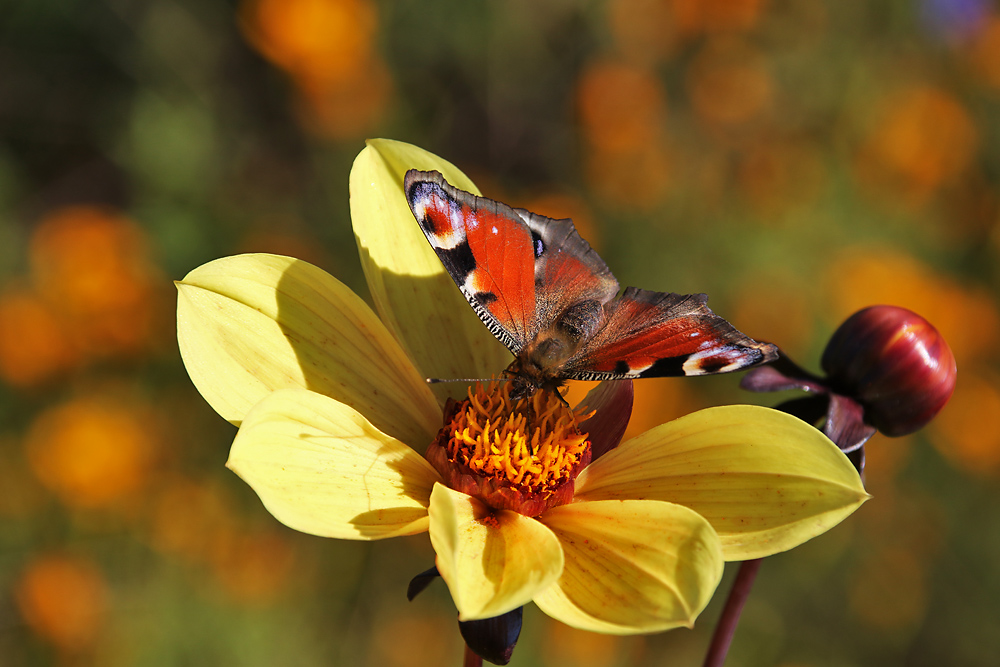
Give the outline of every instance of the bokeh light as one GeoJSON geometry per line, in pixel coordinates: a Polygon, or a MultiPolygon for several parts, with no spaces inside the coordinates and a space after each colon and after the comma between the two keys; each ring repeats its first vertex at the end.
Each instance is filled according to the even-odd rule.
{"type": "Polygon", "coordinates": [[[5,383],[18,387],[32,387],[43,383],[70,367],[77,356],[71,344],[71,340],[53,309],[32,290],[10,286],[0,296],[0,375],[5,383]]]}
{"type": "Polygon", "coordinates": [[[270,61],[286,72],[296,87],[310,127],[321,135],[336,139],[359,137],[373,127],[385,108],[391,89],[390,74],[373,48],[379,21],[376,6],[368,0],[245,0],[242,9],[242,25],[249,41],[270,61]]]}
{"type": "Polygon", "coordinates": [[[74,339],[86,354],[99,356],[132,355],[144,351],[163,334],[154,327],[163,324],[163,287],[164,277],[152,263],[146,238],[135,222],[114,211],[90,206],[73,206],[55,210],[38,222],[31,239],[30,253],[32,281],[41,296],[64,318],[66,327],[74,332],[74,339]]]}
{"type": "Polygon", "coordinates": [[[80,558],[61,554],[40,555],[22,572],[16,588],[17,605],[23,619],[33,632],[62,651],[72,654],[91,648],[98,639],[104,625],[111,600],[107,584],[100,570],[92,563],[80,558]]]}
{"type": "Polygon", "coordinates": [[[775,85],[760,53],[748,43],[732,38],[719,38],[706,43],[691,63],[687,75],[688,94],[697,117],[713,131],[720,132],[735,131],[759,119],[770,110],[775,94],[775,85]]]}
{"type": "Polygon", "coordinates": [[[864,186],[871,188],[875,195],[896,197],[907,203],[922,204],[943,186],[963,176],[973,157],[978,143],[977,131],[968,112],[959,100],[947,91],[928,84],[916,84],[890,93],[882,102],[883,109],[875,121],[859,157],[858,176],[864,186]]]}
{"type": "Polygon", "coordinates": [[[947,459],[968,473],[977,476],[985,475],[996,476],[1000,471],[1000,381],[992,375],[984,377],[973,370],[962,377],[947,411],[931,428],[934,443],[947,459]]]}
{"type": "Polygon", "coordinates": [[[32,470],[41,483],[70,507],[91,508],[115,506],[130,509],[129,497],[137,493],[145,483],[155,462],[158,435],[150,422],[148,409],[109,397],[87,396],[45,410],[36,417],[26,436],[25,447],[32,470]]]}
{"type": "Polygon", "coordinates": [[[581,130],[593,150],[587,163],[587,175],[591,187],[618,205],[640,208],[651,206],[663,199],[669,183],[670,167],[665,143],[666,99],[662,85],[652,71],[620,62],[606,61],[591,63],[581,76],[577,91],[581,130]]]}

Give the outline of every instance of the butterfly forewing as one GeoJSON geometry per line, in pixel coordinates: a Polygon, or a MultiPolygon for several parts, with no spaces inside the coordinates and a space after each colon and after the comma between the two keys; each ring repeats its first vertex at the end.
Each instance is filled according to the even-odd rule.
{"type": "Polygon", "coordinates": [[[477,314],[497,338],[515,354],[537,333],[533,240],[531,232],[509,206],[456,189],[448,184],[439,173],[410,170],[406,175],[404,186],[409,205],[422,230],[449,273],[477,314]]]}

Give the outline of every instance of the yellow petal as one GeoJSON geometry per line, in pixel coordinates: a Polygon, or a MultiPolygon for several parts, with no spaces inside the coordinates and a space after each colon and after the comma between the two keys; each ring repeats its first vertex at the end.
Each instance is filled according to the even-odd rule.
{"type": "MultiPolygon", "coordinates": [[[[351,214],[362,263],[377,311],[385,324],[397,336],[425,376],[444,379],[467,378],[488,378],[504,369],[511,360],[511,354],[490,333],[474,312],[445,270],[417,224],[407,204],[402,185],[407,169],[438,170],[456,187],[478,194],[474,184],[457,168],[437,156],[411,145],[391,140],[371,140],[355,161],[350,178],[351,214]]],[[[466,384],[444,383],[434,387],[439,397],[465,398],[466,384]]]]}
{"type": "Polygon", "coordinates": [[[440,425],[441,413],[425,382],[392,336],[362,300],[333,277],[308,263],[290,258],[259,254],[222,258],[199,267],[178,283],[178,337],[181,354],[194,384],[213,408],[226,419],[238,425],[248,410],[271,391],[286,387],[304,387],[334,398],[358,410],[381,430],[418,448],[429,442],[440,425]]]}
{"type": "Polygon", "coordinates": [[[233,444],[227,465],[252,487],[272,515],[287,526],[303,532],[332,538],[372,540],[427,531],[430,493],[439,476],[426,460],[406,445],[380,432],[355,410],[332,399],[304,389],[284,389],[271,393],[248,413],[233,444]]]}
{"type": "Polygon", "coordinates": [[[534,599],[542,611],[568,625],[590,631],[614,634],[631,634],[659,631],[680,626],[690,627],[711,598],[721,578],[723,563],[718,537],[708,523],[696,513],[679,505],[649,500],[579,502],[554,508],[543,515],[541,520],[556,534],[563,546],[567,563],[558,582],[534,599]]]}
{"type": "Polygon", "coordinates": [[[554,582],[563,569],[563,552],[554,534],[537,521],[511,511],[491,510],[478,500],[437,483],[431,495],[430,514],[430,539],[437,555],[437,569],[447,584],[462,621],[493,617],[508,612],[529,602],[534,595],[554,582]]]}
{"type": "Polygon", "coordinates": [[[693,509],[707,519],[719,534],[726,560],[743,560],[762,557],[789,549],[828,530],[856,510],[868,498],[858,474],[844,454],[818,430],[796,418],[771,409],[754,406],[737,405],[702,410],[660,426],[626,442],[585,469],[577,479],[576,498],[586,500],[621,498],[646,498],[674,502],[693,509]]]}

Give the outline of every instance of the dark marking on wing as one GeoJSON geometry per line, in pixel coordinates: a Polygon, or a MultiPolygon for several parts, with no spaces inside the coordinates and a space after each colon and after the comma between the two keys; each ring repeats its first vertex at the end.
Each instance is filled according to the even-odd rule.
{"type": "Polygon", "coordinates": [[[476,268],[477,263],[467,239],[453,248],[445,249],[436,249],[437,254],[448,271],[453,276],[467,277],[476,268]]]}
{"type": "Polygon", "coordinates": [[[640,373],[639,377],[672,377],[685,375],[683,367],[689,356],[685,355],[658,359],[651,367],[640,373]]]}
{"type": "Polygon", "coordinates": [[[545,243],[542,237],[536,229],[531,229],[533,252],[536,259],[544,253],[546,249],[545,243]]]}
{"type": "Polygon", "coordinates": [[[497,301],[498,297],[492,292],[477,292],[474,297],[481,307],[488,308],[492,304],[497,301]]]}

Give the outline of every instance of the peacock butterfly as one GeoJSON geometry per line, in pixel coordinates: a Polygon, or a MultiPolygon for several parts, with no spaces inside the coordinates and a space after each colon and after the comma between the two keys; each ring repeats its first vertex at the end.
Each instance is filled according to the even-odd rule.
{"type": "Polygon", "coordinates": [[[511,394],[521,398],[540,388],[556,389],[567,380],[598,380],[701,375],[735,371],[777,359],[777,347],[750,339],[708,308],[706,294],[680,295],[628,287],[619,295],[619,284],[601,258],[577,232],[570,219],[552,219],[462,191],[450,185],[440,173],[409,170],[404,178],[404,189],[411,211],[443,265],[483,323],[516,357],[504,372],[514,384],[511,394]]]}

